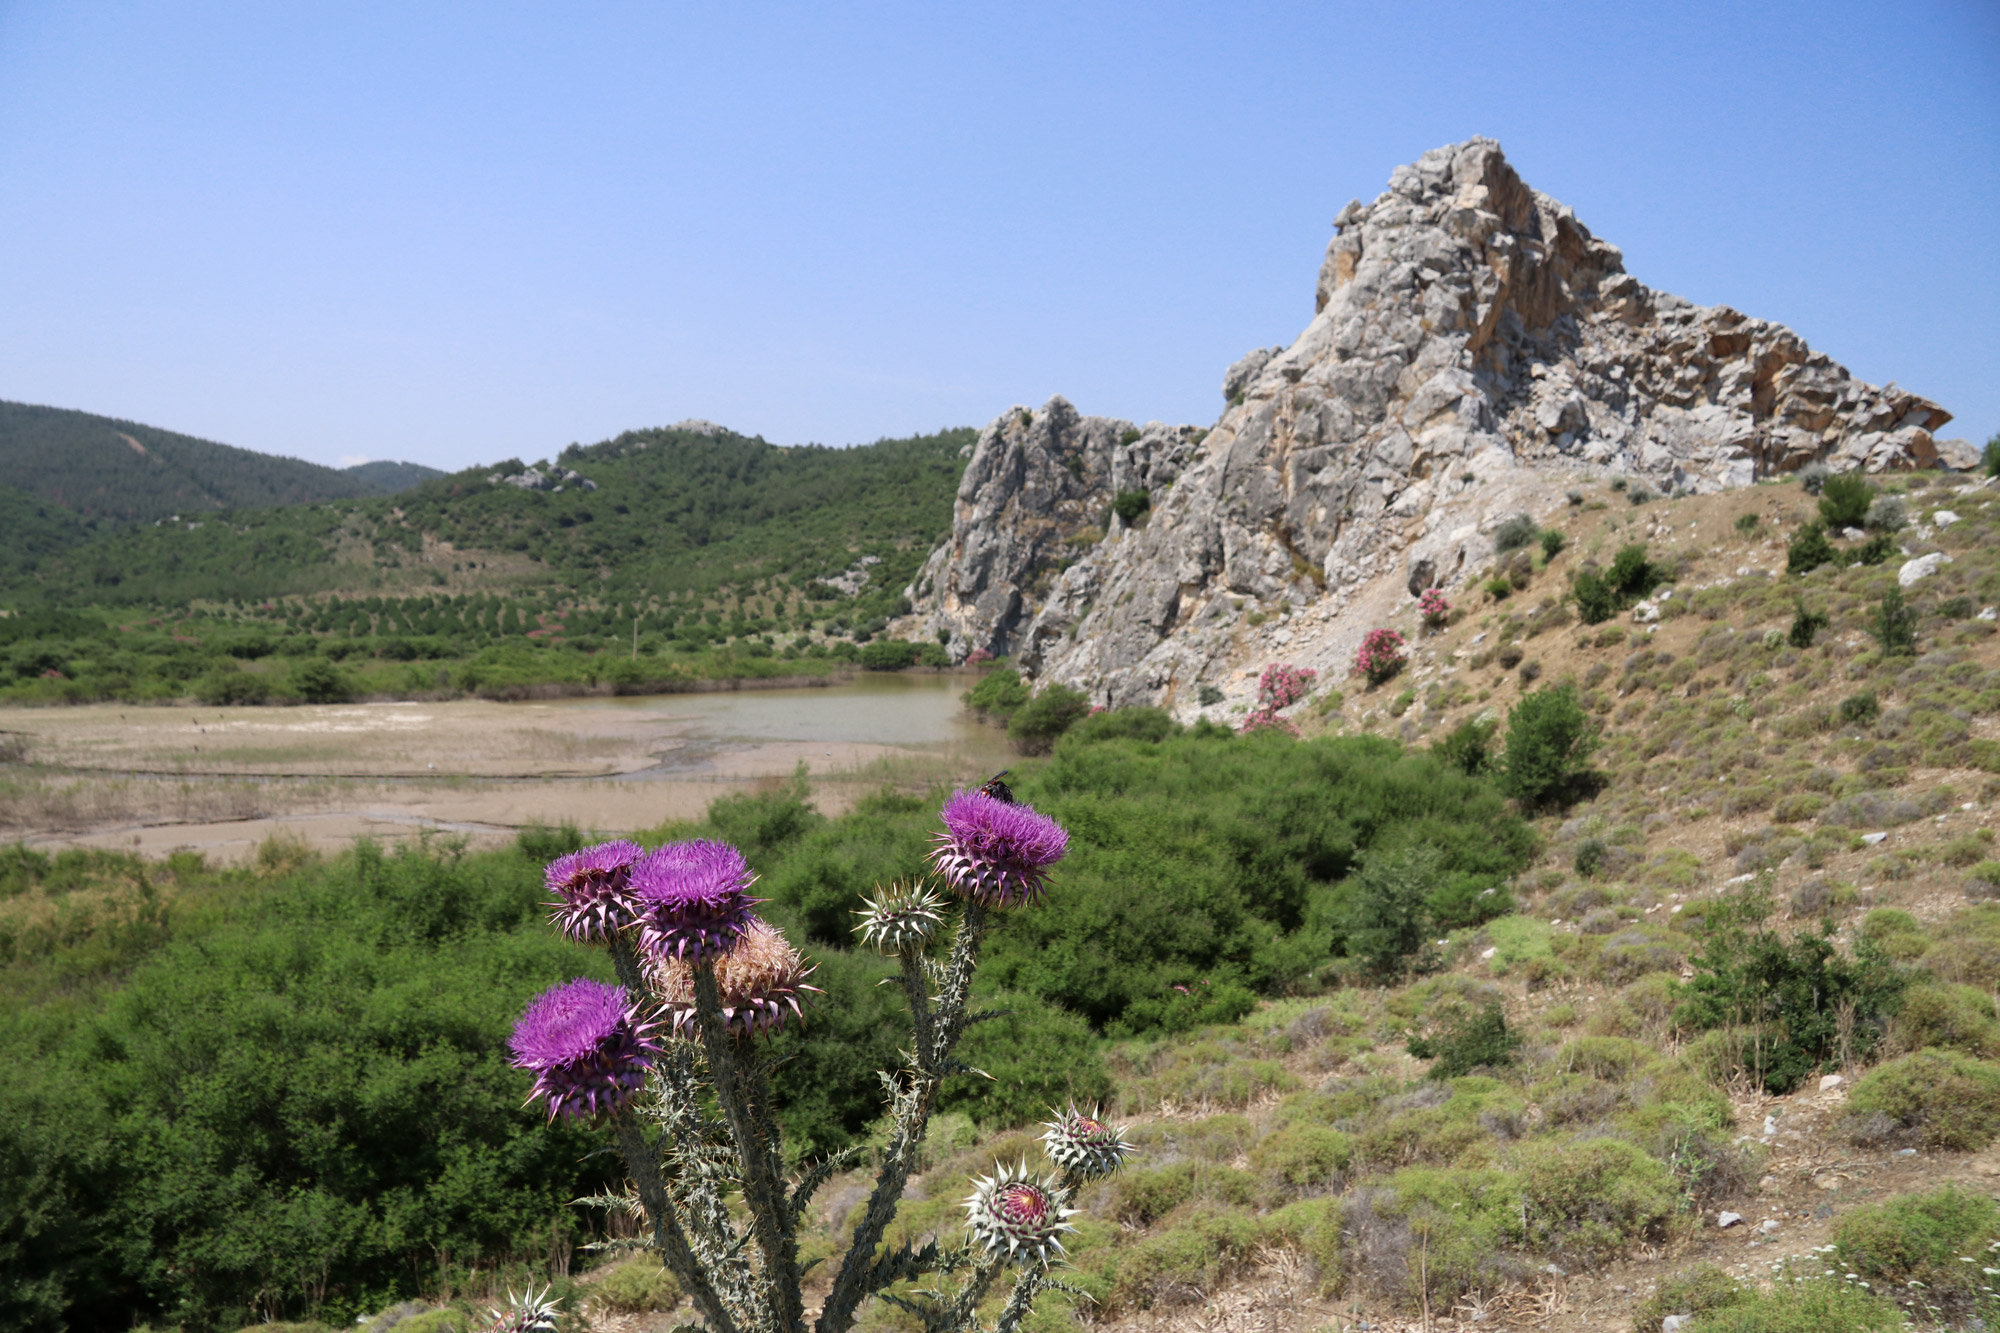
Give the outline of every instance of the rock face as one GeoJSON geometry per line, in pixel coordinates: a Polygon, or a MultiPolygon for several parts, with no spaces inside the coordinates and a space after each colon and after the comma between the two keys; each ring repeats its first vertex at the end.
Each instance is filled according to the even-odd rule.
{"type": "Polygon", "coordinates": [[[1618,475],[1661,490],[1716,491],[1820,461],[1837,470],[1966,465],[1958,448],[1941,457],[1932,436],[1951,416],[1911,392],[1862,384],[1784,327],[1651,290],[1623,271],[1620,251],[1593,236],[1566,207],[1523,184],[1492,140],[1471,139],[1398,169],[1378,199],[1344,207],[1318,278],[1316,316],[1291,348],[1254,351],[1230,367],[1222,387],[1230,405],[1209,432],[1083,417],[1059,398],[1035,415],[1016,408],[981,434],[959,492],[953,533],[910,590],[926,637],[944,630],[955,654],[1012,652],[1029,673],[1086,687],[1103,704],[1174,702],[1229,655],[1239,616],[1251,601],[1325,622],[1460,580],[1491,557],[1490,528],[1519,510],[1544,508],[1567,474],[1618,475]],[[1106,512],[1120,490],[1148,490],[1151,511],[1131,530],[1106,512]]]}

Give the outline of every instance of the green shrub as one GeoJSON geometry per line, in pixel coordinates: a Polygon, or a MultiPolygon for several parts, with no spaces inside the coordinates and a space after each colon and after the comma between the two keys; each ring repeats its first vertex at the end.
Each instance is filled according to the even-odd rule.
{"type": "Polygon", "coordinates": [[[1267,1215],[1262,1223],[1267,1243],[1290,1250],[1306,1259],[1317,1294],[1324,1298],[1336,1295],[1344,1285],[1345,1271],[1341,1204],[1334,1199],[1305,1199],[1288,1204],[1267,1215]]]}
{"type": "Polygon", "coordinates": [[[200,702],[214,706],[236,706],[262,703],[268,700],[272,689],[264,677],[242,671],[231,662],[221,661],[194,684],[193,693],[200,702]]]}
{"type": "Polygon", "coordinates": [[[1556,803],[1575,795],[1587,776],[1587,760],[1598,744],[1597,727],[1578,703],[1571,686],[1562,685],[1531,692],[1510,710],[1501,767],[1501,789],[1530,809],[1556,803]]]}
{"type": "Polygon", "coordinates": [[[680,1302],[681,1294],[678,1283],[656,1254],[646,1253],[610,1265],[591,1276],[588,1287],[590,1301],[609,1313],[621,1315],[668,1312],[680,1302]]]}
{"type": "Polygon", "coordinates": [[[1916,650],[1916,612],[1907,603],[1899,586],[1891,585],[1886,589],[1870,622],[1870,632],[1879,645],[1885,657],[1914,655],[1916,650]]]}
{"type": "Polygon", "coordinates": [[[1587,879],[1596,877],[1605,864],[1610,848],[1601,838],[1588,837],[1579,840],[1572,861],[1572,866],[1577,874],[1587,879]]]}
{"type": "Polygon", "coordinates": [[[1865,566],[1877,566],[1885,563],[1896,550],[1896,544],[1887,533],[1878,531],[1853,550],[1850,564],[1865,566]]]}
{"type": "Polygon", "coordinates": [[[1430,750],[1444,763],[1469,776],[1481,776],[1491,771],[1494,764],[1492,743],[1499,724],[1493,719],[1472,718],[1460,723],[1433,743],[1430,750]]]}
{"type": "Polygon", "coordinates": [[[1710,1312],[1699,1320],[1690,1333],[1889,1333],[1909,1327],[1897,1307],[1865,1289],[1836,1278],[1816,1277],[1781,1280],[1772,1290],[1747,1292],[1743,1299],[1710,1312]]]}
{"type": "Polygon", "coordinates": [[[1225,696],[1220,688],[1210,684],[1203,684],[1198,687],[1197,694],[1197,703],[1203,707],[1208,707],[1221,702],[1225,696]]]}
{"type": "Polygon", "coordinates": [[[1004,721],[1029,700],[1031,692],[1018,673],[1010,668],[1001,668],[990,672],[962,697],[967,707],[980,714],[1004,721]]]}
{"type": "Polygon", "coordinates": [[[860,663],[865,670],[876,671],[893,671],[906,669],[915,664],[918,650],[916,644],[899,640],[876,639],[863,645],[860,650],[860,663]]]}
{"type": "Polygon", "coordinates": [[[1653,1294],[1636,1308],[1633,1319],[1633,1333],[1661,1333],[1663,1320],[1674,1314],[1701,1317],[1744,1301],[1752,1294],[1715,1265],[1702,1263],[1662,1279],[1653,1294]]]}
{"type": "Polygon", "coordinates": [[[1787,545],[1787,573],[1794,576],[1802,575],[1835,561],[1836,555],[1822,523],[1814,521],[1801,526],[1787,545]]]}
{"type": "Polygon", "coordinates": [[[1863,525],[1870,505],[1876,496],[1876,488],[1856,471],[1833,474],[1827,478],[1820,493],[1818,506],[1822,519],[1830,529],[1858,528],[1863,525]]]}
{"type": "Polygon", "coordinates": [[[1835,1227],[1835,1253],[1844,1268],[1882,1289],[1920,1292],[1923,1301],[1955,1325],[1973,1314],[1989,1281],[1980,1269],[1991,1262],[1986,1245],[2000,1236],[2000,1208],[1991,1197],[1952,1185],[1928,1192],[1900,1196],[1878,1204],[1865,1205],[1842,1217],[1835,1227]]]}
{"type": "Polygon", "coordinates": [[[1192,1210],[1167,1228],[1150,1234],[1131,1246],[1119,1264],[1112,1304],[1136,1309],[1197,1302],[1251,1259],[1261,1239],[1259,1222],[1244,1214],[1217,1208],[1192,1210]]]}
{"type": "Polygon", "coordinates": [[[1470,1014],[1454,1014],[1427,1036],[1412,1038],[1407,1045],[1408,1053],[1416,1058],[1433,1061],[1427,1077],[1436,1080],[1459,1078],[1484,1068],[1498,1068],[1511,1064],[1522,1039],[1508,1027],[1503,1010],[1497,1003],[1470,1014]]]}
{"type": "Polygon", "coordinates": [[[352,684],[337,665],[321,657],[316,656],[295,660],[288,674],[288,689],[308,704],[326,704],[343,702],[351,698],[354,692],[352,684]]]}
{"type": "Polygon", "coordinates": [[[1855,1086],[1847,1102],[1849,1130],[1859,1141],[1918,1141],[1925,1146],[1956,1151],[1977,1151],[2000,1135],[2000,1066],[1952,1051],[1927,1049],[1890,1061],[1869,1072],[1855,1086]]]}
{"type": "Polygon", "coordinates": [[[2000,433],[1996,433],[1985,444],[1982,451],[1982,469],[1987,476],[1992,477],[2000,476],[2000,433]]]}
{"type": "Polygon", "coordinates": [[[1604,577],[1606,585],[1628,604],[1644,596],[1665,581],[1665,571],[1657,564],[1649,560],[1646,547],[1642,544],[1629,544],[1619,549],[1604,577]]]}
{"type": "Polygon", "coordinates": [[[1597,625],[1609,620],[1619,612],[1620,602],[1616,592],[1607,585],[1599,571],[1586,567],[1575,572],[1571,581],[1571,598],[1576,606],[1579,618],[1585,625],[1597,625]]]}
{"type": "Polygon", "coordinates": [[[1494,531],[1494,546],[1496,557],[1527,546],[1535,541],[1539,530],[1533,518],[1524,513],[1513,516],[1504,521],[1494,531]]]}
{"type": "Polygon", "coordinates": [[[1567,538],[1561,531],[1551,530],[1542,530],[1539,536],[1540,544],[1545,560],[1554,560],[1567,547],[1567,538]]]}
{"type": "Polygon", "coordinates": [[[1876,695],[1871,691],[1861,691],[1842,700],[1837,709],[1837,717],[1842,724],[1852,726],[1868,726],[1880,717],[1880,707],[1876,695]]]}
{"type": "Polygon", "coordinates": [[[1024,754],[1046,754],[1061,735],[1090,712],[1088,695],[1055,682],[1045,686],[1013,714],[1008,726],[1009,740],[1024,754]]]}
{"type": "Polygon", "coordinates": [[[1678,1208],[1678,1190],[1667,1167],[1632,1144],[1619,1139],[1599,1138],[1576,1142],[1530,1142],[1519,1151],[1516,1164],[1521,1173],[1529,1242],[1564,1263],[1592,1264],[1613,1258],[1640,1239],[1659,1239],[1678,1208]]]}
{"type": "Polygon", "coordinates": [[[1150,493],[1143,489],[1119,491],[1113,501],[1111,508],[1128,527],[1132,525],[1151,508],[1150,493]]]}
{"type": "Polygon", "coordinates": [[[1309,1122],[1296,1122],[1279,1129],[1256,1144],[1249,1154],[1250,1165],[1260,1172],[1273,1176],[1294,1189],[1318,1192],[1336,1188],[1340,1177],[1353,1159],[1353,1145],[1349,1136],[1326,1126],[1309,1122]]]}
{"type": "Polygon", "coordinates": [[[1829,625],[1829,618],[1825,613],[1809,611],[1802,597],[1795,598],[1795,613],[1787,634],[1787,640],[1792,647],[1803,650],[1811,647],[1817,634],[1829,625]]]}
{"type": "Polygon", "coordinates": [[[1030,994],[998,992],[978,996],[978,1011],[1002,1014],[968,1028],[959,1049],[962,1061],[992,1076],[952,1080],[938,1097],[941,1110],[966,1112],[985,1128],[1005,1128],[1029,1123],[1071,1100],[1086,1106],[1102,1103],[1111,1094],[1111,1080],[1104,1061],[1103,1046],[1084,1020],[1030,994]]]}
{"type": "Polygon", "coordinates": [[[1759,529],[1761,520],[1758,514],[1752,512],[1739,515],[1732,525],[1739,534],[1747,537],[1759,529]]]}

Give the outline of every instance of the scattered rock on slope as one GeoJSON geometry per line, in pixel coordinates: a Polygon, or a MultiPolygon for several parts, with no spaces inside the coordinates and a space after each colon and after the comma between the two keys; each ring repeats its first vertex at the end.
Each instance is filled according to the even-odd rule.
{"type": "Polygon", "coordinates": [[[1031,673],[1083,686],[1108,705],[1169,701],[1230,652],[1239,599],[1283,599],[1323,616],[1458,581],[1491,556],[1490,528],[1518,510],[1543,508],[1564,474],[1621,475],[1663,490],[1714,491],[1821,461],[1840,471],[1965,465],[1955,448],[1942,461],[1932,435],[1951,415],[1917,394],[1862,383],[1785,327],[1651,290],[1624,271],[1619,250],[1592,236],[1567,207],[1525,186],[1492,140],[1474,138],[1397,169],[1385,194],[1343,208],[1318,279],[1316,316],[1291,348],[1255,351],[1230,367],[1223,388],[1230,405],[1210,432],[1084,418],[1060,398],[1035,415],[1015,408],[983,431],[959,491],[953,532],[911,588],[925,636],[942,633],[956,652],[1012,652],[1031,673]],[[1130,531],[1106,513],[1120,490],[1145,487],[1151,511],[1130,531]]]}

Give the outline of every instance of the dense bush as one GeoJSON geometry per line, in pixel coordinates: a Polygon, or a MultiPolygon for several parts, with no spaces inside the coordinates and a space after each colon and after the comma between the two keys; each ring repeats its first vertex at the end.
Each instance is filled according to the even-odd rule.
{"type": "Polygon", "coordinates": [[[1768,895],[1754,888],[1710,902],[1701,926],[1702,949],[1689,960],[1696,975],[1682,990],[1676,1021],[1692,1029],[1721,1032],[1724,1059],[1770,1092],[1784,1094],[1842,1058],[1865,1058],[1878,1043],[1903,991],[1905,978],[1868,939],[1859,943],[1855,957],[1844,956],[1827,935],[1807,932],[1788,939],[1767,925],[1771,907],[1768,895]]]}
{"type": "Polygon", "coordinates": [[[969,709],[1003,723],[1031,698],[1032,692],[1017,672],[1009,668],[998,668],[985,675],[978,684],[964,694],[963,699],[969,709]]]}
{"type": "Polygon", "coordinates": [[[1885,590],[1870,624],[1870,633],[1875,638],[1885,657],[1912,656],[1916,650],[1916,611],[1907,604],[1899,585],[1891,585],[1885,590]]]}
{"type": "Polygon", "coordinates": [[[1858,1208],[1840,1219],[1835,1230],[1835,1252],[1843,1268],[1884,1290],[1905,1293],[1905,1299],[1919,1298],[1955,1325],[1973,1315],[1990,1281],[1980,1270],[1991,1262],[1987,1244],[2000,1238],[2000,1208],[1991,1197],[1948,1184],[1934,1191],[1902,1196],[1858,1208]]]}
{"type": "Polygon", "coordinates": [[[1494,766],[1493,740],[1499,726],[1495,719],[1475,717],[1465,720],[1433,742],[1430,750],[1445,764],[1470,777],[1488,774],[1494,766]]]}
{"type": "Polygon", "coordinates": [[[1787,573],[1794,576],[1806,574],[1819,567],[1836,561],[1836,553],[1827,538],[1824,525],[1817,520],[1803,524],[1787,544],[1787,573]]]}
{"type": "Polygon", "coordinates": [[[1579,704],[1570,685],[1548,687],[1528,694],[1509,711],[1505,746],[1500,762],[1500,783],[1503,790],[1529,808],[1561,803],[1575,795],[1588,776],[1587,763],[1598,742],[1597,727],[1579,704]]]}
{"type": "Polygon", "coordinates": [[[1702,1263],[1662,1279],[1652,1295],[1639,1305],[1634,1314],[1633,1333],[1661,1333],[1664,1319],[1671,1315],[1702,1316],[1745,1301],[1752,1294],[1717,1266],[1702,1263]]]}
{"type": "Polygon", "coordinates": [[[1830,529],[1860,528],[1876,495],[1876,488],[1857,472],[1844,472],[1828,476],[1819,491],[1818,507],[1822,519],[1830,529]]]}
{"type": "Polygon", "coordinates": [[[1536,540],[1539,529],[1533,518],[1522,512],[1505,520],[1495,529],[1494,538],[1495,555],[1504,555],[1515,550],[1528,546],[1536,540]]]}
{"type": "Polygon", "coordinates": [[[1430,1034],[1411,1039],[1406,1047],[1413,1057],[1433,1061],[1427,1076],[1440,1080],[1462,1077],[1480,1069],[1501,1067],[1512,1063],[1522,1039],[1508,1027],[1503,1010],[1497,1003],[1472,1013],[1456,1014],[1430,1034]]]}
{"type": "Polygon", "coordinates": [[[1648,558],[1646,546],[1628,543],[1617,552],[1609,568],[1601,572],[1586,565],[1572,576],[1571,595],[1584,624],[1601,624],[1666,581],[1666,571],[1648,558]]]}
{"type": "Polygon", "coordinates": [[[917,663],[918,645],[907,641],[875,639],[861,646],[859,661],[864,669],[874,671],[890,671],[906,669],[917,663]]]}
{"type": "Polygon", "coordinates": [[[1829,618],[1825,613],[1810,611],[1802,598],[1795,598],[1795,610],[1792,622],[1787,633],[1787,640],[1791,647],[1803,650],[1811,647],[1818,633],[1829,625],[1829,618]]]}
{"type": "Polygon", "coordinates": [[[1150,493],[1142,489],[1120,490],[1112,502],[1112,511],[1128,526],[1133,524],[1150,509],[1151,503],[1150,493]]]}
{"type": "Polygon", "coordinates": [[[1950,1151],[1976,1151],[2000,1136],[2000,1066],[1951,1051],[1923,1050],[1883,1064],[1858,1081],[1847,1103],[1850,1133],[1863,1142],[1910,1141],[1950,1151]]]}
{"type": "Polygon", "coordinates": [[[1008,725],[1008,738],[1021,753],[1031,755],[1046,754],[1061,735],[1090,712],[1088,695],[1059,683],[1050,683],[1043,687],[1013,713],[1008,725]]]}

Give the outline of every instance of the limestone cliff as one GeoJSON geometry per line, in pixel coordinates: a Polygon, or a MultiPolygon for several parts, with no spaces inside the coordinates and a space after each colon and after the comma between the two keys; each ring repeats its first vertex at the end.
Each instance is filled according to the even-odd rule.
{"type": "MultiPolygon", "coordinates": [[[[1972,465],[1971,451],[1931,436],[1951,416],[1921,396],[1861,383],[1785,327],[1651,290],[1624,271],[1619,250],[1589,233],[1568,208],[1523,184],[1492,140],[1471,139],[1396,170],[1379,198],[1343,208],[1317,282],[1317,314],[1291,347],[1255,351],[1228,369],[1222,418],[1207,432],[1082,416],[1059,397],[1037,412],[1014,408],[982,432],[958,493],[954,531],[910,589],[925,638],[942,632],[956,653],[1011,652],[1029,673],[1086,687],[1103,703],[1175,702],[1240,648],[1237,619],[1247,603],[1286,603],[1324,624],[1383,612],[1432,583],[1453,585],[1490,558],[1489,529],[1512,513],[1546,508],[1568,474],[1621,475],[1658,490],[1716,491],[1820,461],[1837,470],[1972,465]],[[1146,490],[1151,510],[1131,528],[1109,511],[1120,491],[1146,490]]],[[[1327,656],[1360,632],[1320,637],[1327,656]]]]}

